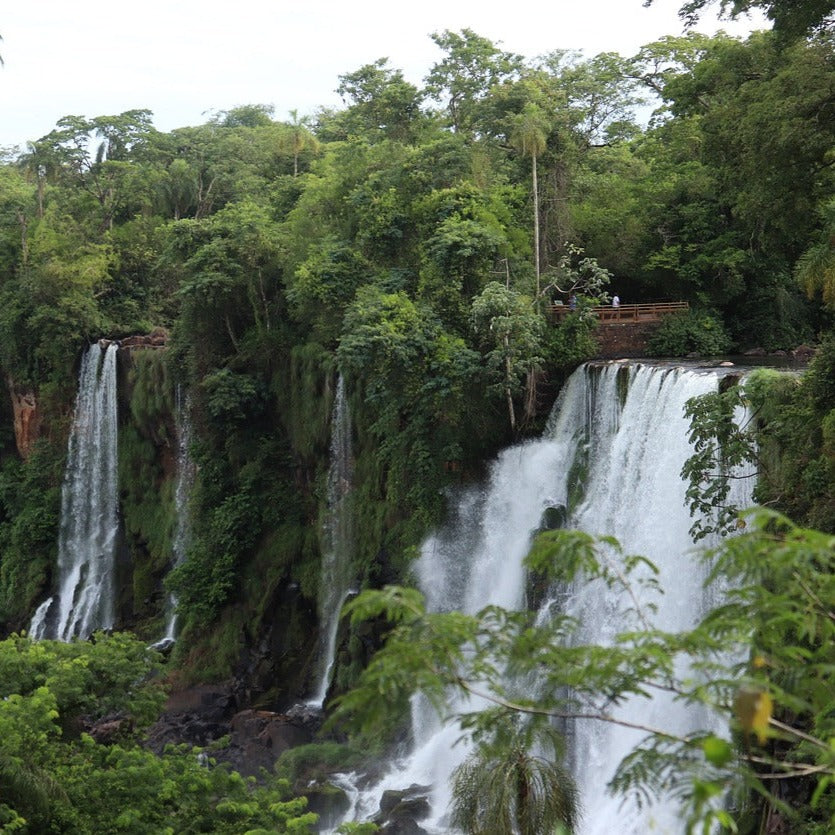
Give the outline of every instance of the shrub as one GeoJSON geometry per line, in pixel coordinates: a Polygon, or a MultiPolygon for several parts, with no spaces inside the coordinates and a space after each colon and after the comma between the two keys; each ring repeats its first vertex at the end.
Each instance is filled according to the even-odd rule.
{"type": "Polygon", "coordinates": [[[663,319],[658,328],[649,340],[648,349],[651,356],[686,356],[692,354],[708,356],[727,352],[731,346],[731,341],[721,320],[713,314],[708,312],[691,310],[684,313],[672,315],[663,319]]]}

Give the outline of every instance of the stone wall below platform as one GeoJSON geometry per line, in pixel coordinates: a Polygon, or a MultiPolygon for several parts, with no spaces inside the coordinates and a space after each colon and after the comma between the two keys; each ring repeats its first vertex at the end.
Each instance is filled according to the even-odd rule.
{"type": "Polygon", "coordinates": [[[649,340],[660,324],[660,320],[644,322],[599,323],[595,331],[595,337],[599,346],[598,357],[605,359],[639,357],[644,357],[648,355],[648,344],[649,340]]]}

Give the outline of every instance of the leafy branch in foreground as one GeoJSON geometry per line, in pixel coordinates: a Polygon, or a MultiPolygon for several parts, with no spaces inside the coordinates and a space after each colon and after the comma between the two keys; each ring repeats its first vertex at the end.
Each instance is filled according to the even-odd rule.
{"type": "MultiPolygon", "coordinates": [[[[654,607],[643,600],[659,590],[652,565],[642,558],[622,554],[615,541],[572,531],[552,531],[538,537],[528,564],[564,589],[567,582],[600,583],[621,590],[620,630],[608,646],[581,643],[578,619],[561,611],[544,620],[529,612],[511,612],[491,606],[474,615],[427,612],[416,590],[393,588],[364,592],[347,607],[354,621],[383,616],[393,625],[385,644],[363,674],[358,687],[338,700],[335,718],[369,730],[417,690],[425,693],[447,721],[456,718],[477,747],[459,775],[457,810],[474,814],[469,769],[487,769],[499,754],[509,758],[519,743],[507,730],[510,716],[522,717],[530,740],[552,732],[554,720],[584,719],[642,729],[645,739],[622,761],[608,789],[633,796],[641,803],[663,795],[680,801],[689,832],[710,832],[715,825],[735,832],[743,819],[760,813],[789,819],[794,832],[824,832],[835,816],[835,712],[831,709],[835,658],[835,537],[797,527],[775,511],[749,511],[747,528],[704,556],[711,566],[709,580],[721,590],[721,602],[690,630],[670,633],[654,626],[654,607]],[[687,731],[628,720],[619,710],[628,699],[650,697],[662,691],[694,710],[694,729],[687,731]],[[494,706],[484,712],[451,707],[474,693],[494,706]]],[[[548,762],[559,767],[558,755],[552,752],[548,762]]]]}
{"type": "Polygon", "coordinates": [[[696,542],[714,532],[725,536],[738,526],[740,509],[733,501],[733,486],[736,480],[754,478],[760,466],[754,429],[754,416],[750,412],[744,389],[741,385],[732,385],[724,391],[709,393],[689,400],[685,408],[685,415],[690,421],[689,439],[695,450],[682,467],[681,477],[688,483],[686,496],[694,521],[689,532],[696,542]]]}

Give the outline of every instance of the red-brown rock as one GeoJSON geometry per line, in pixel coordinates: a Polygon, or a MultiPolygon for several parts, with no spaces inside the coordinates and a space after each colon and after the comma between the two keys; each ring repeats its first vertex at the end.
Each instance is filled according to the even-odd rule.
{"type": "Polygon", "coordinates": [[[12,402],[15,439],[18,452],[24,460],[30,455],[35,441],[39,438],[41,418],[38,408],[36,393],[32,390],[19,390],[15,385],[11,377],[7,377],[7,383],[12,402]]]}

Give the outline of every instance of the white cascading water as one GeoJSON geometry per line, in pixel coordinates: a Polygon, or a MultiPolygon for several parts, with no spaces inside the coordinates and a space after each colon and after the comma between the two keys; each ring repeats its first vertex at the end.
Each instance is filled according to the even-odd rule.
{"type": "MultiPolygon", "coordinates": [[[[679,475],[684,462],[692,453],[684,411],[687,399],[716,390],[719,378],[715,373],[677,368],[633,366],[623,407],[619,408],[617,366],[599,368],[596,385],[590,388],[588,470],[583,499],[568,519],[570,527],[619,539],[626,553],[646,555],[659,569],[658,581],[665,594],[640,598],[641,605],[656,603],[657,611],[649,616],[654,626],[673,632],[692,628],[712,603],[704,587],[705,567],[697,557],[689,532],[692,521],[686,502],[686,485],[679,475]]],[[[610,795],[605,788],[620,762],[646,734],[642,731],[587,720],[574,725],[570,756],[584,808],[581,835],[643,835],[648,831],[678,835],[685,830],[677,806],[671,801],[640,809],[630,800],[610,795]]],[[[634,603],[623,590],[611,589],[598,582],[574,589],[568,611],[582,620],[580,641],[607,645],[616,633],[637,624],[626,613],[634,603]]],[[[651,700],[635,698],[610,713],[625,722],[682,733],[699,728],[720,729],[716,719],[704,711],[676,703],[669,695],[658,693],[651,700]]],[[[735,500],[743,507],[751,503],[752,479],[742,482],[735,500]]]]}
{"type": "Polygon", "coordinates": [[[74,637],[86,638],[96,630],[112,628],[115,618],[115,557],[118,529],[116,358],[118,346],[111,342],[104,351],[96,342],[90,346],[82,359],[74,418],[69,437],[67,462],[62,490],[57,566],[58,572],[58,592],[39,607],[32,620],[29,632],[36,638],[50,638],[68,641],[74,637]]]}
{"type": "MultiPolygon", "coordinates": [[[[452,496],[450,521],[424,543],[416,569],[430,610],[476,612],[490,603],[512,609],[524,605],[525,571],[522,563],[547,507],[570,507],[567,527],[618,537],[627,553],[645,555],[659,567],[663,595],[655,621],[662,629],[688,629],[706,609],[700,563],[692,556],[691,520],[680,471],[691,452],[683,406],[689,398],[716,390],[720,376],[713,371],[639,364],[587,364],[576,371],[565,385],[542,439],[511,447],[497,456],[484,488],[469,488],[452,496]],[[580,474],[584,484],[569,484],[569,473],[580,474]]],[[[582,723],[570,731],[571,759],[583,807],[580,835],[644,835],[647,831],[679,833],[684,829],[671,808],[634,809],[604,790],[618,763],[642,736],[620,726],[582,723]]],[[[417,785],[431,786],[432,817],[419,823],[430,833],[447,833],[452,771],[467,757],[467,745],[454,743],[461,733],[456,725],[443,726],[419,698],[413,701],[413,750],[376,785],[353,795],[349,820],[367,820],[375,815],[383,791],[417,785]]],[[[593,584],[577,589],[569,605],[575,614],[584,614],[582,641],[605,644],[624,622],[617,616],[626,606],[615,591],[593,584]]],[[[618,718],[679,730],[703,726],[711,720],[666,699],[623,706],[618,718]]],[[[752,502],[749,493],[734,497],[742,507],[752,502]]],[[[452,707],[469,710],[479,707],[471,703],[452,707]]]]}
{"type": "MultiPolygon", "coordinates": [[[[185,558],[191,535],[191,527],[189,511],[189,500],[195,477],[196,469],[190,451],[192,436],[192,428],[190,414],[190,400],[188,396],[183,396],[182,387],[178,384],[175,390],[175,417],[177,446],[175,496],[175,528],[172,540],[172,563],[174,567],[181,565],[185,558]]],[[[166,602],[166,631],[161,643],[169,645],[176,637],[177,628],[176,597],[169,593],[166,602]]]]}
{"type": "Polygon", "coordinates": [[[327,514],[323,527],[322,563],[319,590],[319,635],[318,664],[319,672],[315,694],[307,704],[322,708],[331,682],[341,607],[350,593],[353,581],[353,561],[354,537],[350,495],[353,477],[353,455],[351,441],[351,420],[344,379],[341,372],[338,376],[331,421],[330,462],[327,481],[327,514]]]}

